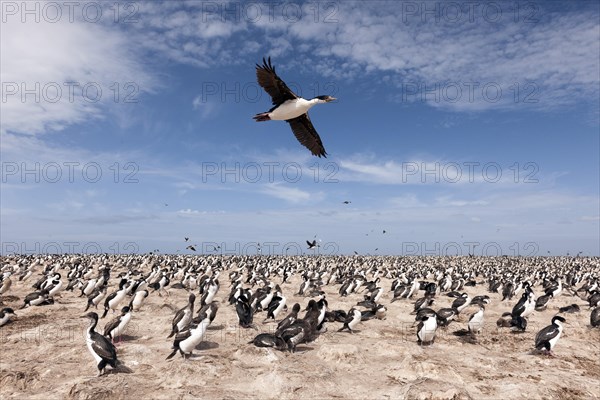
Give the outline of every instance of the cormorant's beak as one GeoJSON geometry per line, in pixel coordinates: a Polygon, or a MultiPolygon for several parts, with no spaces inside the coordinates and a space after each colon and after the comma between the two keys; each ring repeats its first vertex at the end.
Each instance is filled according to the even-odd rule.
{"type": "Polygon", "coordinates": [[[336,100],[338,99],[330,96],[327,100],[327,102],[331,102],[336,100]]]}

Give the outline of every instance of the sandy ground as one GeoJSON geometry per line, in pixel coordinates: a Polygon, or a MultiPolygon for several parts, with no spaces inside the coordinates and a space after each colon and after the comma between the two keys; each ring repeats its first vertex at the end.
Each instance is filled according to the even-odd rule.
{"type": "MultiPolygon", "coordinates": [[[[15,281],[9,293],[1,299],[4,305],[15,309],[18,319],[0,329],[0,398],[5,399],[65,398],[74,399],[169,398],[280,399],[292,398],[395,399],[583,399],[600,398],[600,329],[589,328],[590,312],[585,302],[566,293],[553,300],[546,311],[536,312],[530,317],[527,332],[518,335],[496,327],[496,321],[504,311],[510,311],[518,299],[500,303],[500,294],[489,294],[485,285],[464,288],[471,295],[488,294],[493,302],[485,310],[485,329],[476,344],[465,342],[451,333],[466,326],[466,322],[475,307],[463,311],[462,320],[451,324],[447,331],[439,329],[435,345],[423,348],[417,344],[412,314],[413,301],[402,300],[391,303],[391,280],[381,279],[386,292],[380,302],[388,306],[387,319],[362,322],[355,334],[336,332],[341,323],[328,323],[328,331],[312,343],[300,345],[297,353],[291,354],[246,344],[257,334],[274,330],[275,323],[263,323],[265,312],[255,315],[257,330],[239,328],[234,307],[223,301],[204,341],[198,346],[193,359],[185,361],[178,355],[169,361],[165,360],[173,343],[167,337],[175,310],[187,304],[187,293],[181,289],[171,289],[169,298],[152,292],[141,311],[134,314],[122,342],[117,348],[119,358],[132,372],[109,373],[98,378],[96,366],[86,347],[84,333],[88,321],[80,318],[87,302],[75,292],[62,292],[54,305],[16,310],[37,279],[33,276],[26,282],[15,281]],[[531,354],[536,332],[548,324],[558,307],[578,303],[583,311],[577,314],[568,314],[564,333],[554,351],[556,358],[531,354]]],[[[363,297],[361,293],[340,299],[337,285],[324,287],[331,309],[347,310],[363,297]]],[[[292,282],[281,285],[290,307],[296,301],[306,306],[308,298],[292,295],[298,291],[300,277],[296,275],[292,282]]],[[[230,286],[225,271],[219,279],[221,287],[216,297],[219,302],[227,298],[230,286]]],[[[449,307],[453,299],[442,295],[433,308],[449,307]]],[[[98,324],[101,329],[112,318],[110,314],[98,324]]],[[[111,290],[116,284],[116,273],[112,273],[111,290]]],[[[542,290],[537,286],[534,290],[539,296],[542,290]]]]}

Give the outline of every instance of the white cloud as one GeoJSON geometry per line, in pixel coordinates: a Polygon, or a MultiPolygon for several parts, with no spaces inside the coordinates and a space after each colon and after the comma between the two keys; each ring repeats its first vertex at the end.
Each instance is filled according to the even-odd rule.
{"type": "Polygon", "coordinates": [[[310,200],[312,201],[317,200],[323,197],[322,193],[312,194],[309,192],[301,190],[297,188],[288,186],[278,183],[270,183],[262,186],[260,191],[265,194],[274,197],[287,201],[287,202],[296,204],[299,203],[304,203],[310,200]]]}
{"type": "Polygon", "coordinates": [[[1,77],[3,88],[1,133],[14,132],[29,134],[37,134],[54,130],[60,130],[69,125],[103,117],[107,107],[119,107],[154,89],[155,81],[140,61],[132,44],[121,31],[111,30],[103,25],[77,20],[70,22],[66,19],[55,23],[41,22],[37,23],[31,18],[22,23],[19,18],[12,17],[3,22],[1,44],[2,48],[1,77]]]}

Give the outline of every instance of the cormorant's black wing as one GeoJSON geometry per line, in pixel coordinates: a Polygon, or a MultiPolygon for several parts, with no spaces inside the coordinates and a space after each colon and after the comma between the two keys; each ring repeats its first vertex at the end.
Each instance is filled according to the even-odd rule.
{"type": "Polygon", "coordinates": [[[279,105],[286,101],[298,98],[298,96],[290,90],[283,80],[276,74],[275,69],[271,64],[270,56],[267,62],[263,57],[263,66],[256,64],[256,74],[259,85],[271,96],[273,105],[279,105]]]}
{"type": "Polygon", "coordinates": [[[117,327],[120,323],[120,317],[116,317],[107,324],[104,329],[104,336],[109,336],[110,332],[117,327]]]}
{"type": "Polygon", "coordinates": [[[558,335],[559,331],[557,327],[553,325],[549,325],[540,331],[536,336],[535,340],[536,348],[538,348],[546,341],[548,341],[552,339],[558,335]]]}
{"type": "Polygon", "coordinates": [[[113,344],[107,339],[103,336],[97,333],[91,337],[92,343],[92,348],[96,354],[105,359],[110,360],[116,360],[117,356],[116,355],[116,350],[113,344]]]}
{"type": "Polygon", "coordinates": [[[310,150],[313,155],[320,157],[326,157],[327,154],[319,135],[312,124],[307,113],[292,119],[286,120],[290,125],[293,132],[299,142],[304,146],[310,150]]]}
{"type": "Polygon", "coordinates": [[[520,316],[525,310],[525,298],[522,298],[514,307],[512,311],[512,316],[520,316]]]}

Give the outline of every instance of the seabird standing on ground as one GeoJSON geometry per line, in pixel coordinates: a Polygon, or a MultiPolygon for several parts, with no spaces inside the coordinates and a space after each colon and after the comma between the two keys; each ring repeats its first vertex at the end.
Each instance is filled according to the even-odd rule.
{"type": "Polygon", "coordinates": [[[201,342],[206,331],[211,321],[204,314],[203,318],[196,327],[191,327],[191,328],[178,333],[175,337],[173,345],[173,352],[165,359],[169,360],[179,351],[184,359],[186,359],[190,356],[197,345],[201,342]]]}
{"type": "Polygon", "coordinates": [[[468,329],[471,334],[477,334],[481,333],[483,327],[484,321],[484,312],[485,308],[481,303],[479,306],[479,310],[471,315],[468,324],[468,329]]]}
{"type": "Polygon", "coordinates": [[[112,343],[105,337],[95,331],[98,320],[98,314],[94,312],[91,312],[81,317],[90,319],[90,324],[86,332],[86,340],[88,348],[90,352],[96,361],[99,372],[98,376],[103,375],[106,365],[110,365],[114,370],[118,362],[116,353],[116,349],[112,343]]]}
{"type": "Polygon", "coordinates": [[[563,329],[564,318],[560,316],[554,316],[552,319],[552,324],[544,328],[536,334],[535,343],[535,348],[538,350],[546,350],[547,354],[553,355],[552,350],[558,341],[562,333],[563,329]]]}
{"type": "Polygon", "coordinates": [[[435,316],[431,316],[423,315],[417,329],[417,336],[419,344],[424,345],[433,344],[435,338],[435,334],[437,327],[437,322],[435,316]]]}
{"type": "Polygon", "coordinates": [[[293,93],[281,78],[277,75],[269,57],[268,61],[263,58],[263,66],[256,64],[256,74],[259,85],[271,96],[274,107],[267,112],[257,114],[253,117],[257,122],[273,120],[284,120],[289,123],[294,134],[300,143],[311,151],[312,154],[319,157],[326,157],[327,154],[324,148],[323,144],[308,115],[308,110],[315,105],[330,102],[336,100],[333,96],[318,96],[312,99],[307,100],[293,93]]]}
{"type": "Polygon", "coordinates": [[[175,315],[172,322],[172,330],[168,337],[169,338],[175,334],[186,329],[189,325],[192,320],[193,316],[194,305],[195,299],[195,294],[191,293],[189,296],[186,306],[178,310],[175,315]]]}

